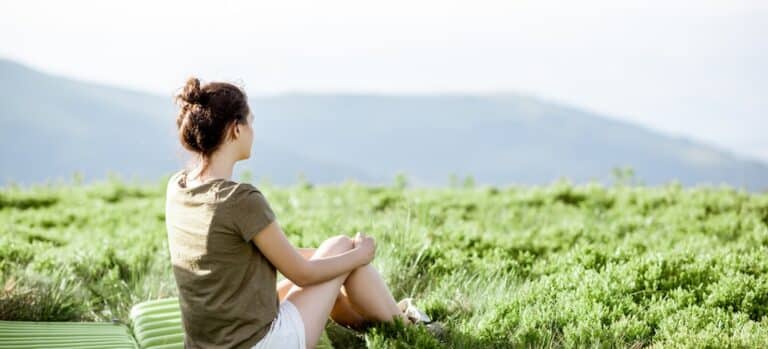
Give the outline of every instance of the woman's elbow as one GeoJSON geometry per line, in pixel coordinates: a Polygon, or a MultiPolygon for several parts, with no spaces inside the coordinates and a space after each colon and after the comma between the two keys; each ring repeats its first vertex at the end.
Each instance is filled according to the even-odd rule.
{"type": "Polygon", "coordinates": [[[291,280],[295,285],[302,288],[308,286],[312,284],[311,280],[306,276],[301,276],[291,280]]]}
{"type": "Polygon", "coordinates": [[[313,282],[312,278],[313,276],[309,263],[304,262],[302,266],[301,265],[295,273],[294,273],[293,277],[289,278],[295,285],[301,287],[305,287],[312,284],[313,282]]]}

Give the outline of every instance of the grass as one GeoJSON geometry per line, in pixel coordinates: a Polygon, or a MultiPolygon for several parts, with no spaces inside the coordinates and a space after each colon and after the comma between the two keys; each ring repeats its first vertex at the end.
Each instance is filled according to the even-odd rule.
{"type": "MultiPolygon", "coordinates": [[[[749,193],[726,187],[683,188],[675,183],[661,187],[580,185],[559,181],[546,186],[522,187],[458,187],[446,188],[368,187],[349,182],[335,186],[315,186],[305,183],[290,188],[257,183],[272,206],[283,229],[296,246],[316,246],[327,237],[364,231],[378,239],[377,257],[373,262],[388,282],[395,298],[414,297],[430,316],[446,324],[447,334],[436,339],[424,329],[382,324],[358,335],[329,323],[328,335],[336,347],[403,348],[552,348],[575,347],[604,348],[676,347],[717,348],[752,348],[768,344],[768,194],[749,193]]],[[[29,188],[7,187],[0,190],[0,320],[83,321],[127,320],[130,307],[139,301],[177,295],[170,267],[164,222],[165,178],[154,184],[125,183],[116,179],[87,185],[46,185],[29,188]]]]}

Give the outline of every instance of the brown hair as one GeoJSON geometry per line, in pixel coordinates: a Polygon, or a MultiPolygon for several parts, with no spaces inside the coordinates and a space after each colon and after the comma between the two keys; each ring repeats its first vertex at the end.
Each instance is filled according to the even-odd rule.
{"type": "Polygon", "coordinates": [[[250,111],[245,93],[241,88],[230,83],[222,82],[210,82],[201,87],[198,78],[190,77],[181,91],[175,95],[174,100],[181,108],[176,119],[180,142],[184,148],[198,154],[203,159],[209,158],[232,133],[231,127],[234,123],[247,124],[250,111]]]}

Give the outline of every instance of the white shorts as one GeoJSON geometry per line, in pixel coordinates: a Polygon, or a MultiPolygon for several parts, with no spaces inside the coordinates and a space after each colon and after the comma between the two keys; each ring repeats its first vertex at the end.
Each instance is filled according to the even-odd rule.
{"type": "Polygon", "coordinates": [[[297,349],[306,349],[306,341],[304,325],[303,321],[298,310],[293,303],[286,299],[280,302],[278,313],[269,330],[265,336],[250,349],[269,349],[274,348],[297,349]]]}

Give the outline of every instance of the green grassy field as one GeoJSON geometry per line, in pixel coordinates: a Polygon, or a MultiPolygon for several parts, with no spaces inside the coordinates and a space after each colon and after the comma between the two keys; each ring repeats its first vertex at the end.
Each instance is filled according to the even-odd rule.
{"type": "MultiPolygon", "coordinates": [[[[414,189],[396,185],[389,187],[367,187],[351,183],[327,188],[304,183],[290,188],[255,183],[266,195],[287,235],[296,246],[315,246],[328,236],[364,231],[378,239],[376,265],[388,281],[396,298],[414,296],[427,313],[448,326],[445,335],[436,339],[422,329],[381,326],[370,329],[362,339],[334,331],[328,334],[338,347],[402,348],[557,347],[765,347],[768,343],[768,194],[749,194],[729,188],[685,188],[672,184],[663,187],[579,185],[561,181],[543,187],[459,187],[439,189],[414,189]]],[[[22,190],[8,186],[0,191],[0,286],[4,286],[0,306],[0,319],[62,321],[127,319],[130,306],[143,300],[177,295],[168,256],[164,215],[165,178],[154,185],[130,184],[114,179],[94,184],[45,186],[22,190]]]]}

